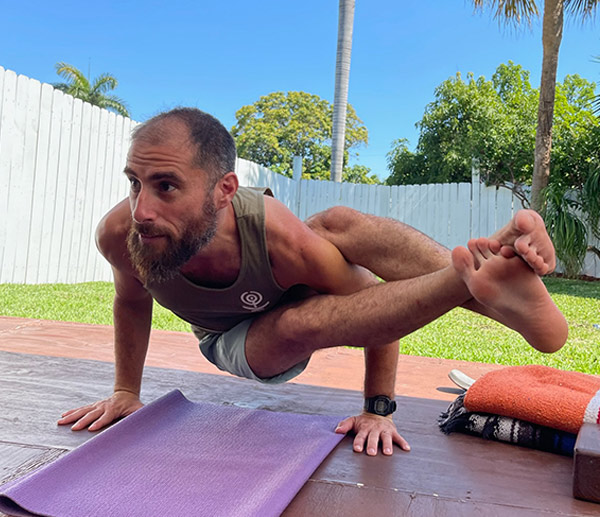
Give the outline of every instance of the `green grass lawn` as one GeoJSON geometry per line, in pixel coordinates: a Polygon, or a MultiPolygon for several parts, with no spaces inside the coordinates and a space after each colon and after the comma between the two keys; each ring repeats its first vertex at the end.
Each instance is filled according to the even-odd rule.
{"type": "MultiPolygon", "coordinates": [[[[600,326],[600,282],[588,282],[548,277],[545,282],[551,295],[569,322],[570,332],[567,344],[558,353],[547,355],[535,351],[516,333],[490,320],[462,309],[457,309],[401,340],[400,352],[404,354],[512,365],[534,363],[600,375],[599,355],[600,331],[594,324],[600,326]]],[[[55,320],[102,324],[112,324],[112,283],[102,282],[80,284],[22,285],[0,284],[0,315],[55,320]]],[[[188,331],[190,326],[162,307],[155,304],[153,328],[168,330],[188,331]]]]}

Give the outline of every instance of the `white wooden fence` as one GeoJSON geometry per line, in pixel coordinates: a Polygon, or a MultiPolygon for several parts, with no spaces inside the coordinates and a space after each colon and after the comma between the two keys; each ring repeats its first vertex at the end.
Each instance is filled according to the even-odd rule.
{"type": "MultiPolygon", "coordinates": [[[[0,283],[72,283],[88,281],[111,280],[111,269],[95,248],[94,231],[97,223],[104,213],[127,195],[128,183],[123,174],[130,134],[135,122],[66,95],[52,87],[0,67],[0,214],[4,214],[0,228],[0,283]]],[[[448,247],[463,244],[472,236],[489,235],[507,221],[519,206],[508,190],[485,187],[477,181],[472,183],[408,186],[377,186],[308,180],[295,181],[251,162],[239,159],[236,168],[241,184],[251,186],[269,186],[277,197],[302,219],[322,210],[337,205],[346,205],[368,213],[399,219],[421,230],[448,247]]],[[[600,266],[591,259],[585,273],[600,276],[600,266]]]]}

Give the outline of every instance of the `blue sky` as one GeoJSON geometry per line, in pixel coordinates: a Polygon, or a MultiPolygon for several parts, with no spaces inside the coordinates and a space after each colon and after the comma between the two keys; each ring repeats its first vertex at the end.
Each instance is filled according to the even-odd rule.
{"type": "MultiPolygon", "coordinates": [[[[0,38],[0,66],[45,82],[58,82],[53,65],[61,60],[95,76],[106,71],[116,76],[120,83],[116,93],[126,101],[135,120],[141,121],[162,110],[179,105],[194,105],[216,116],[230,129],[235,122],[235,111],[273,91],[306,90],[333,102],[338,8],[338,0],[303,0],[297,3],[278,0],[239,1],[128,0],[99,2],[35,1],[3,2],[0,38]]],[[[418,134],[414,124],[421,119],[426,105],[433,100],[434,87],[457,72],[490,78],[498,64],[512,60],[531,71],[531,84],[538,87],[542,57],[540,22],[518,30],[500,28],[489,13],[474,13],[469,0],[356,0],[349,99],[369,131],[369,146],[360,148],[356,162],[367,166],[382,179],[387,178],[386,155],[395,139],[405,137],[416,146],[418,134]]],[[[575,72],[591,81],[600,81],[600,65],[591,60],[600,53],[600,22],[596,19],[583,24],[567,19],[559,61],[558,79],[575,72]]]]}

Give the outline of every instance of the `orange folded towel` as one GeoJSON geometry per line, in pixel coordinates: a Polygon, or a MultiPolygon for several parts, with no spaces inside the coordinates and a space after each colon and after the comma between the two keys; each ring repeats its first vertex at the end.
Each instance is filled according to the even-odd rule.
{"type": "Polygon", "coordinates": [[[488,413],[510,417],[576,434],[584,423],[600,423],[600,378],[578,372],[565,371],[538,365],[508,367],[488,373],[473,383],[465,395],[464,406],[470,412],[488,413]]]}

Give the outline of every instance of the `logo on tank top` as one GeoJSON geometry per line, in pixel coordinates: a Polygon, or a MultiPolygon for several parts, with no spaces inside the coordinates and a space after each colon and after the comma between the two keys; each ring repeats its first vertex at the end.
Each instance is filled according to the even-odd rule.
{"type": "Polygon", "coordinates": [[[269,305],[269,301],[263,304],[263,295],[256,291],[245,291],[240,297],[242,304],[242,308],[252,312],[255,312],[263,310],[269,305]]]}

